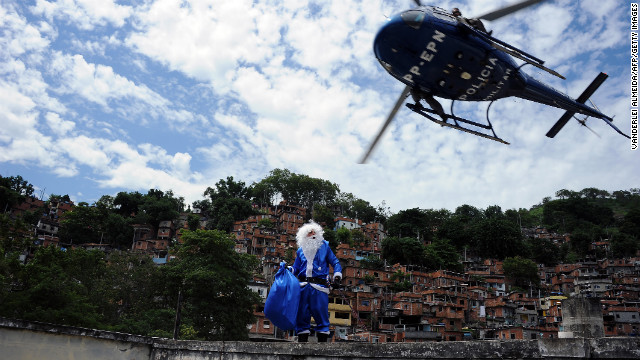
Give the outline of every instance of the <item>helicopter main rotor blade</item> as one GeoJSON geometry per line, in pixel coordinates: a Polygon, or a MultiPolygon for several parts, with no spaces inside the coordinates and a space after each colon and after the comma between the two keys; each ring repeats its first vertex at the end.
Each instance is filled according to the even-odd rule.
{"type": "Polygon", "coordinates": [[[417,6],[421,7],[419,6],[423,6],[422,5],[419,0],[414,0],[414,1],[417,5],[417,6]]]}
{"type": "Polygon", "coordinates": [[[477,18],[491,21],[511,14],[515,12],[546,0],[526,0],[488,13],[477,17],[477,18]]]}
{"type": "Polygon", "coordinates": [[[388,126],[391,122],[395,116],[400,107],[403,103],[407,97],[410,91],[410,87],[406,85],[399,98],[390,113],[385,122],[379,131],[373,142],[371,144],[368,150],[365,154],[360,161],[360,164],[364,164],[382,136],[388,126]]]}

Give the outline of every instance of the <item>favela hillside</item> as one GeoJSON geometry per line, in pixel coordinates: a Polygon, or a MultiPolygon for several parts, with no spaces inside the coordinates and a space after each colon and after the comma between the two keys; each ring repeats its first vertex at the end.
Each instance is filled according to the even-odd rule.
{"type": "Polygon", "coordinates": [[[577,191],[562,189],[527,209],[502,209],[496,205],[483,209],[461,203],[455,210],[416,208],[391,213],[384,203],[375,206],[351,193],[340,192],[339,184],[277,168],[260,181],[249,185],[230,176],[207,188],[202,199],[189,204],[171,191],[119,192],[116,196],[104,195],[95,203],[73,202],[68,195],[38,196],[34,184],[18,175],[0,177],[0,317],[184,340],[212,340],[295,341],[295,333],[277,328],[264,316],[264,304],[281,262],[291,265],[296,258],[296,231],[311,219],[323,227],[323,235],[342,265],[342,286],[331,289],[329,297],[331,342],[367,342],[371,343],[545,339],[560,338],[566,332],[562,302],[577,297],[597,299],[601,308],[604,337],[637,336],[640,332],[640,188],[609,192],[591,187],[577,191]]]}

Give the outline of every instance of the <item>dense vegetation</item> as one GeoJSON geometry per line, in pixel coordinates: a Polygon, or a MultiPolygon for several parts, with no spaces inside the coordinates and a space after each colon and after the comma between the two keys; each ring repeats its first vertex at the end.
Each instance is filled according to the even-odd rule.
{"type": "MultiPolygon", "coordinates": [[[[382,222],[389,235],[382,243],[382,258],[370,257],[360,262],[363,267],[382,268],[385,264],[410,264],[429,269],[462,270],[461,258],[495,258],[504,260],[505,273],[520,287],[536,286],[535,264],[571,263],[586,257],[632,257],[640,247],[640,189],[609,193],[592,187],[576,192],[564,189],[529,209],[503,210],[497,205],[482,209],[464,204],[452,211],[414,208],[390,214],[384,203],[376,207],[350,193],[342,193],[337,184],[275,168],[264,180],[248,185],[229,176],[205,190],[204,199],[191,204],[202,211],[196,216],[173,191],[121,192],[114,197],[106,195],[92,205],[82,202],[60,219],[59,237],[62,244],[104,243],[116,249],[107,256],[103,252],[34,246],[33,227],[49,209],[37,209],[10,217],[7,211],[33,196],[34,187],[21,177],[0,177],[0,207],[5,210],[0,216],[0,316],[28,319],[115,330],[144,335],[172,336],[178,300],[181,312],[180,338],[219,340],[243,339],[247,337],[246,324],[252,322],[252,306],[259,300],[246,287],[258,263],[254,257],[235,253],[230,232],[234,221],[245,219],[255,212],[254,204],[274,204],[284,200],[307,208],[309,216],[322,223],[332,224],[335,212],[367,222],[382,222]],[[174,220],[186,210],[189,232],[184,233],[184,244],[171,243],[170,250],[178,259],[158,268],[148,256],[125,251],[132,247],[133,224],[157,225],[161,220],[174,220]],[[526,231],[539,226],[561,234],[571,234],[571,242],[558,245],[549,240],[530,237],[526,231]],[[592,250],[589,245],[604,238],[610,241],[610,251],[592,250]],[[206,230],[199,230],[201,215],[206,221],[206,230]],[[26,264],[19,259],[25,252],[30,255],[26,264]]],[[[325,237],[334,247],[343,242],[358,248],[369,243],[360,231],[326,229],[325,237]]],[[[400,291],[412,288],[405,276],[400,272],[394,275],[397,282],[391,290],[400,291]]],[[[51,195],[50,201],[69,201],[68,195],[51,195]]],[[[260,225],[270,227],[273,223],[265,219],[260,225]]]]}

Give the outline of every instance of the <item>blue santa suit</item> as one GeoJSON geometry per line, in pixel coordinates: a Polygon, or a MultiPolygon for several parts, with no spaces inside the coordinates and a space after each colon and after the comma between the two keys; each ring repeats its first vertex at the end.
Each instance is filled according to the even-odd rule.
{"type": "MultiPolygon", "coordinates": [[[[342,269],[339,261],[330,248],[328,241],[324,240],[321,245],[314,254],[312,262],[310,264],[301,247],[297,251],[296,258],[292,268],[293,273],[301,280],[301,291],[296,323],[296,334],[310,333],[310,319],[312,315],[316,323],[316,332],[323,333],[329,334],[329,327],[328,298],[329,290],[325,280],[323,284],[318,284],[307,281],[303,278],[328,279],[329,273],[329,265],[333,266],[334,276],[342,276],[342,269]]],[[[308,254],[310,258],[312,254],[308,254]]]]}

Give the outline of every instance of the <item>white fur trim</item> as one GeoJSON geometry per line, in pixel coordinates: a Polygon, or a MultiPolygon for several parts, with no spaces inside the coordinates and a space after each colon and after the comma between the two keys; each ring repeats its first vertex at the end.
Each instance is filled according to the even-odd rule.
{"type": "Polygon", "coordinates": [[[323,292],[327,294],[329,294],[329,288],[325,287],[322,286],[317,284],[311,283],[310,285],[315,289],[319,291],[323,292]]]}
{"type": "Polygon", "coordinates": [[[335,272],[333,278],[336,279],[334,278],[338,277],[342,278],[342,273],[340,272],[335,272]]]}
{"type": "Polygon", "coordinates": [[[304,282],[300,282],[300,286],[301,288],[308,285],[312,286],[315,289],[324,293],[329,294],[329,288],[313,283],[304,282]]]}

